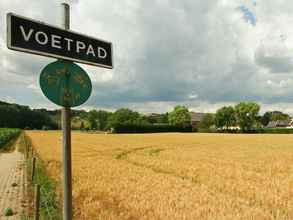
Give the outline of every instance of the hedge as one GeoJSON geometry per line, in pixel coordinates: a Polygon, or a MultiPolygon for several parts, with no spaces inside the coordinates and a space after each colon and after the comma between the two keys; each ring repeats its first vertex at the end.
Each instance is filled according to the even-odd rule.
{"type": "Polygon", "coordinates": [[[10,141],[14,138],[17,137],[20,133],[20,129],[14,129],[0,128],[0,150],[3,147],[10,141]]]}
{"type": "Polygon", "coordinates": [[[199,132],[206,133],[234,133],[239,134],[243,133],[250,134],[293,134],[293,129],[281,128],[260,128],[262,129],[257,129],[253,130],[245,131],[244,132],[240,130],[225,130],[207,129],[200,129],[199,132]]]}
{"type": "Polygon", "coordinates": [[[256,133],[261,133],[276,134],[293,134],[293,129],[289,128],[291,129],[281,128],[272,128],[268,129],[260,129],[256,130],[255,134],[256,133]]]}
{"type": "Polygon", "coordinates": [[[186,126],[184,127],[180,126],[176,126],[165,124],[122,124],[118,124],[114,127],[114,131],[117,133],[151,133],[170,132],[192,132],[192,126],[186,126]]]}

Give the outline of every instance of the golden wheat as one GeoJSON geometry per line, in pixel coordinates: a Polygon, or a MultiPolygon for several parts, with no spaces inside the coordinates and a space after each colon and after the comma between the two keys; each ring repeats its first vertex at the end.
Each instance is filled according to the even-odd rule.
{"type": "MultiPolygon", "coordinates": [[[[75,219],[82,220],[109,219],[223,219],[239,220],[293,219],[293,144],[292,135],[239,135],[217,134],[144,134],[122,135],[90,134],[74,132],[72,141],[73,147],[73,181],[74,213],[75,219]]],[[[60,182],[61,140],[61,132],[27,132],[39,156],[45,161],[49,175],[60,182]]]]}

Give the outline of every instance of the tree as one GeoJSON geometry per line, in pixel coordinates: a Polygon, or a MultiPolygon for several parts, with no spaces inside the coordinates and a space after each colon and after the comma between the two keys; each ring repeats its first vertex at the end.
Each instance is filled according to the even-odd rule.
{"type": "Polygon", "coordinates": [[[80,129],[81,130],[83,131],[85,128],[83,120],[82,122],[81,120],[80,129]]]}
{"type": "Polygon", "coordinates": [[[96,110],[92,110],[87,113],[87,119],[89,122],[91,130],[92,129],[94,129],[105,130],[107,123],[107,122],[109,118],[112,113],[110,112],[105,111],[101,110],[97,111],[96,110]]]}
{"type": "Polygon", "coordinates": [[[168,117],[169,113],[167,111],[166,113],[161,115],[163,116],[159,119],[161,120],[158,120],[158,123],[165,124],[169,123],[168,122],[168,117]]]}
{"type": "Polygon", "coordinates": [[[98,129],[98,125],[97,112],[96,110],[91,110],[90,112],[89,110],[88,116],[89,126],[91,130],[96,130],[98,129]]]}
{"type": "Polygon", "coordinates": [[[110,116],[107,122],[107,129],[115,128],[117,125],[122,124],[134,124],[138,125],[143,124],[148,124],[148,123],[144,117],[137,112],[131,110],[126,108],[122,108],[118,110],[111,115],[110,116]]]}
{"type": "Polygon", "coordinates": [[[279,111],[274,111],[272,112],[271,121],[284,120],[289,120],[290,118],[290,116],[289,115],[279,111]]]}
{"type": "Polygon", "coordinates": [[[267,111],[269,112],[265,112],[265,114],[261,117],[261,121],[262,125],[267,126],[270,121],[287,120],[291,119],[289,115],[284,113],[280,111],[267,111]]]}
{"type": "Polygon", "coordinates": [[[265,112],[265,114],[261,117],[260,121],[263,126],[267,126],[271,120],[271,112],[265,112]]]}
{"type": "Polygon", "coordinates": [[[172,125],[180,126],[185,127],[189,126],[191,123],[191,117],[190,115],[187,107],[178,105],[178,106],[175,107],[173,111],[169,113],[168,118],[169,123],[172,125]]]}
{"type": "Polygon", "coordinates": [[[48,113],[42,109],[38,110],[32,110],[28,107],[15,104],[12,104],[1,102],[0,107],[0,127],[20,128],[41,129],[45,126],[49,129],[53,129],[57,128],[57,124],[52,119],[48,113]]]}
{"type": "Polygon", "coordinates": [[[145,117],[145,118],[149,123],[154,124],[168,124],[168,113],[159,114],[153,113],[153,114],[146,116],[145,117]]]}
{"type": "Polygon", "coordinates": [[[199,128],[204,129],[208,129],[212,127],[215,123],[215,118],[213,114],[205,114],[203,118],[200,122],[199,124],[199,128]]]}
{"type": "Polygon", "coordinates": [[[107,122],[109,118],[112,113],[110,112],[108,112],[103,110],[99,110],[98,112],[97,110],[96,117],[99,122],[100,128],[101,130],[105,130],[106,126],[107,126],[107,122]]]}
{"type": "Polygon", "coordinates": [[[260,107],[257,103],[251,102],[241,102],[235,106],[235,110],[237,121],[242,131],[248,131],[253,129],[257,124],[257,118],[260,108],[260,107]]]}
{"type": "Polygon", "coordinates": [[[234,126],[235,126],[236,122],[235,110],[234,109],[232,106],[225,106],[221,108],[216,112],[215,119],[215,124],[217,128],[222,128],[229,129],[229,127],[234,126]]]}

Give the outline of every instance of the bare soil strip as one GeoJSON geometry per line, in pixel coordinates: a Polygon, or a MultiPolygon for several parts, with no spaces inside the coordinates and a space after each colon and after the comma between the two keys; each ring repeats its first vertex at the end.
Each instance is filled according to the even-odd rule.
{"type": "Polygon", "coordinates": [[[24,173],[25,169],[24,168],[24,159],[23,154],[17,151],[19,143],[19,139],[15,144],[15,151],[8,153],[1,153],[0,156],[0,220],[19,220],[22,213],[26,208],[26,203],[24,195],[25,190],[24,189],[25,180],[24,173]],[[9,217],[4,216],[5,209],[11,208],[13,212],[13,215],[9,217]]]}

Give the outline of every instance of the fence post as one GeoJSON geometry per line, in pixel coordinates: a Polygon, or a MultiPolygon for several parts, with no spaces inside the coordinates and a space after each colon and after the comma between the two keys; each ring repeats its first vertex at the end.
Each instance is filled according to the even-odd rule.
{"type": "Polygon", "coordinates": [[[31,157],[34,157],[34,150],[31,146],[31,157]]]}
{"type": "Polygon", "coordinates": [[[35,174],[35,171],[36,159],[37,158],[33,157],[32,165],[31,176],[31,181],[33,182],[35,174]]]}
{"type": "Polygon", "coordinates": [[[39,220],[40,216],[39,207],[40,209],[40,185],[36,184],[38,185],[35,185],[35,199],[34,203],[35,201],[34,208],[35,206],[34,220],[39,220]]]}
{"type": "Polygon", "coordinates": [[[25,137],[24,135],[25,146],[25,150],[26,156],[25,154],[26,158],[27,160],[28,158],[29,152],[29,148],[27,140],[26,141],[25,137]]]}

